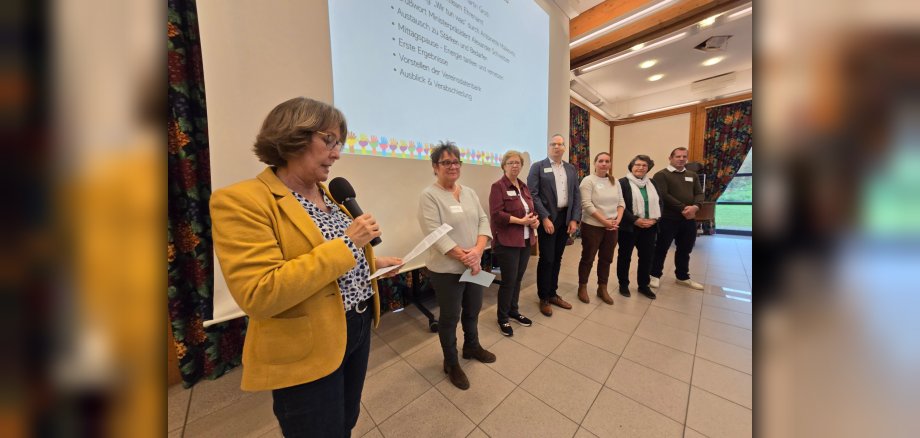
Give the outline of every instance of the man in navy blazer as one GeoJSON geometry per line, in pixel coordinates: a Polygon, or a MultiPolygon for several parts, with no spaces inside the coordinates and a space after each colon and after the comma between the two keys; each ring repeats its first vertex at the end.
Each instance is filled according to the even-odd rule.
{"type": "Polygon", "coordinates": [[[581,219],[582,210],[576,170],[574,166],[561,160],[566,151],[565,138],[557,134],[552,136],[548,145],[548,158],[533,163],[528,175],[527,184],[532,195],[535,209],[541,222],[538,228],[539,257],[537,271],[537,287],[540,300],[540,311],[546,316],[552,316],[551,304],[566,309],[572,309],[570,304],[557,295],[559,273],[563,254],[569,235],[575,232],[581,219]]]}

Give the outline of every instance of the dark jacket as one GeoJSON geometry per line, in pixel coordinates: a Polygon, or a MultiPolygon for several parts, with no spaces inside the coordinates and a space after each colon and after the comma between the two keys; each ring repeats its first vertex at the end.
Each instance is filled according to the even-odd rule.
{"type": "MultiPolygon", "coordinates": [[[[489,199],[490,222],[493,238],[499,245],[511,247],[524,247],[524,225],[510,224],[511,216],[521,218],[525,216],[525,210],[519,197],[523,197],[531,212],[536,214],[532,197],[527,185],[518,178],[517,182],[521,189],[517,189],[507,177],[503,175],[499,180],[492,184],[489,199]],[[508,194],[514,192],[513,196],[508,194]]],[[[530,245],[536,245],[536,230],[531,228],[530,237],[530,245]]]]}
{"type": "MultiPolygon", "coordinates": [[[[558,212],[557,203],[556,182],[553,173],[544,171],[544,169],[551,169],[551,160],[547,158],[533,164],[528,174],[527,183],[533,198],[535,208],[540,220],[547,218],[554,222],[558,212]]],[[[578,179],[575,167],[569,163],[562,161],[567,177],[568,203],[566,222],[573,221],[580,222],[582,213],[580,193],[578,186],[578,179]]]]}
{"type": "MultiPolygon", "coordinates": [[[[633,213],[633,206],[632,187],[627,177],[623,177],[618,180],[622,190],[625,206],[623,216],[619,227],[619,231],[629,233],[634,232],[636,228],[635,223],[639,218],[633,213]]],[[[663,203],[659,193],[659,205],[663,208],[663,203]]],[[[658,224],[656,224],[648,229],[654,230],[657,229],[658,224]]],[[[649,182],[654,185],[654,181],[650,179],[649,182]]]]}

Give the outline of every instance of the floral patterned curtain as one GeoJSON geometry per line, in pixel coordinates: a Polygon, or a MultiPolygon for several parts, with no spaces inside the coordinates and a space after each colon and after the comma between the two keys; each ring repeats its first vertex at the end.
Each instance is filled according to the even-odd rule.
{"type": "MultiPolygon", "coordinates": [[[[589,146],[590,115],[588,111],[570,102],[570,116],[569,163],[575,166],[579,184],[585,176],[590,175],[590,166],[591,160],[589,146]]],[[[580,238],[580,229],[578,229],[573,236],[568,239],[567,244],[570,245],[574,243],[574,238],[580,238]]]]}
{"type": "Polygon", "coordinates": [[[240,318],[204,329],[202,322],[212,317],[213,271],[211,228],[208,205],[211,187],[205,93],[195,0],[168,0],[167,26],[168,84],[168,220],[167,225],[168,311],[184,386],[190,387],[203,377],[214,379],[240,364],[243,339],[247,321],[240,318]]]}
{"type": "Polygon", "coordinates": [[[590,166],[591,160],[589,148],[589,137],[590,115],[588,111],[570,102],[570,137],[569,162],[574,165],[577,171],[578,179],[579,183],[586,176],[590,174],[590,166]]]}
{"type": "Polygon", "coordinates": [[[705,188],[706,200],[713,201],[717,200],[734,177],[752,147],[752,100],[715,107],[707,108],[706,114],[707,118],[704,140],[704,167],[703,172],[707,175],[705,188]]]}

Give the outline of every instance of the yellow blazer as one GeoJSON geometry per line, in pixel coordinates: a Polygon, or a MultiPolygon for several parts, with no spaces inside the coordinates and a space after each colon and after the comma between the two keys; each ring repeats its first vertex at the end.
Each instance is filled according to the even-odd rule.
{"type": "MultiPolygon", "coordinates": [[[[243,372],[241,388],[247,391],[271,390],[310,382],[329,375],[339,367],[344,356],[347,330],[342,296],[336,280],[357,265],[352,253],[342,239],[326,240],[309,215],[270,167],[253,179],[244,181],[214,192],[210,201],[214,247],[231,294],[239,306],[250,318],[243,349],[243,372]]],[[[373,314],[375,327],[379,323],[380,307],[376,281],[374,279],[373,314]]],[[[372,248],[369,244],[364,249],[372,273],[376,270],[372,248]]]]}

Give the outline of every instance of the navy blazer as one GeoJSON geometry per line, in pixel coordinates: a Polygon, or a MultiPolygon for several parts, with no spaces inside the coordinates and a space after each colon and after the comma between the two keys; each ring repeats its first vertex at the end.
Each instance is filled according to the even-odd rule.
{"type": "MultiPolygon", "coordinates": [[[[544,169],[551,168],[551,159],[547,158],[536,162],[532,165],[527,178],[527,184],[532,195],[536,212],[541,220],[548,217],[551,221],[555,222],[558,212],[556,186],[555,178],[552,172],[545,172],[544,169]]],[[[581,201],[576,168],[563,160],[563,167],[567,176],[568,204],[566,222],[573,221],[580,222],[582,214],[581,201]]]]}

